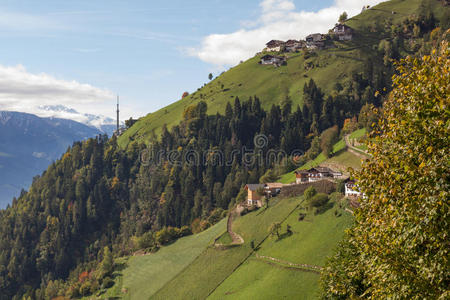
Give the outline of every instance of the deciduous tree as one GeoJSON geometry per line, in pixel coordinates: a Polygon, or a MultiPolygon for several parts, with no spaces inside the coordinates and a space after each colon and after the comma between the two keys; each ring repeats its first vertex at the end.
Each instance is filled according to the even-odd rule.
{"type": "Polygon", "coordinates": [[[361,207],[356,213],[356,223],[336,255],[329,263],[323,275],[323,285],[328,298],[358,298],[362,296],[373,299],[446,299],[450,296],[448,274],[449,259],[450,179],[450,159],[448,152],[450,145],[450,86],[449,82],[450,66],[448,43],[444,42],[440,51],[434,50],[431,55],[420,58],[408,57],[397,65],[398,74],[393,77],[394,89],[384,108],[384,117],[379,124],[380,128],[369,145],[369,151],[373,156],[364,163],[361,171],[355,173],[359,188],[365,195],[360,201],[361,207]]]}

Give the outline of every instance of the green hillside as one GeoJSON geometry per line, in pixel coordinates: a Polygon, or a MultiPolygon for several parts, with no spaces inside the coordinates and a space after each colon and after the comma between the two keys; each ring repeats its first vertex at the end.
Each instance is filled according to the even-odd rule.
{"type": "Polygon", "coordinates": [[[116,262],[125,267],[123,270],[115,271],[116,281],[116,285],[101,296],[104,297],[122,297],[125,299],[144,299],[153,294],[180,272],[201,254],[210,243],[217,237],[226,231],[226,221],[225,219],[207,230],[197,234],[181,238],[171,245],[161,248],[157,253],[138,256],[133,256],[120,259],[116,262]],[[128,291],[123,294],[122,289],[128,291]]]}
{"type": "Polygon", "coordinates": [[[298,214],[307,211],[302,207],[303,197],[298,198],[280,199],[274,200],[273,206],[266,210],[260,209],[237,219],[233,225],[233,230],[241,235],[245,241],[244,245],[224,249],[209,248],[190,265],[159,291],[150,299],[179,299],[184,297],[190,299],[202,299],[206,298],[217,299],[247,299],[252,296],[261,299],[274,299],[277,295],[282,298],[302,294],[308,299],[316,297],[319,290],[318,283],[319,275],[313,272],[296,268],[289,268],[281,263],[271,263],[259,256],[268,256],[294,263],[322,266],[326,259],[343,235],[344,229],[350,226],[352,218],[350,214],[339,208],[335,202],[330,202],[330,208],[322,214],[315,215],[309,211],[304,221],[298,221],[298,214]],[[281,240],[268,236],[268,227],[274,222],[282,221],[281,240]],[[284,233],[287,223],[291,226],[293,233],[290,237],[284,233]],[[260,244],[257,251],[253,252],[250,247],[252,239],[256,245],[260,244]],[[335,211],[339,212],[342,216],[336,217],[335,211]]]}
{"type": "Polygon", "coordinates": [[[265,239],[268,235],[267,230],[271,223],[276,222],[280,222],[294,210],[302,202],[302,198],[293,198],[283,199],[279,198],[274,200],[271,206],[268,210],[259,210],[248,214],[236,220],[233,224],[233,230],[242,236],[245,241],[243,245],[231,247],[226,249],[217,249],[213,247],[209,248],[190,265],[175,277],[150,299],[204,299],[229,276],[253,253],[250,244],[252,239],[256,245],[265,239]]]}
{"type": "Polygon", "coordinates": [[[303,97],[302,93],[304,84],[312,78],[326,94],[330,93],[337,82],[343,83],[350,78],[353,72],[360,72],[364,65],[364,61],[381,59],[377,48],[381,40],[388,37],[380,34],[380,30],[376,30],[376,26],[383,27],[388,21],[394,24],[403,21],[407,16],[420,13],[425,7],[431,9],[437,19],[443,20],[447,19],[448,10],[441,7],[436,0],[393,0],[378,5],[350,19],[345,23],[357,31],[352,41],[335,43],[337,47],[316,52],[306,58],[303,53],[296,53],[286,54],[288,58],[287,65],[277,68],[270,65],[263,66],[258,64],[260,57],[265,54],[258,54],[254,57],[230,69],[207,84],[186,97],[142,118],[119,138],[119,144],[124,147],[132,140],[148,141],[153,133],[158,134],[165,123],[169,127],[179,123],[185,108],[202,100],[207,102],[209,114],[223,112],[228,101],[233,101],[235,97],[245,100],[252,96],[259,96],[264,109],[268,109],[274,103],[279,103],[288,96],[293,102],[294,106],[303,104],[303,97]],[[314,67],[306,69],[304,64],[309,64],[314,67]]]}
{"type": "Polygon", "coordinates": [[[350,48],[332,49],[325,51],[318,51],[317,55],[305,60],[302,54],[289,54],[288,65],[277,68],[270,66],[263,66],[258,64],[260,55],[250,59],[231,69],[212,81],[204,87],[181,100],[146,116],[140,120],[120,137],[119,143],[124,145],[129,141],[129,137],[141,140],[148,140],[153,130],[158,134],[161,127],[165,124],[169,126],[178,124],[181,120],[182,114],[185,108],[202,100],[206,101],[208,105],[208,114],[224,111],[226,103],[233,100],[236,96],[244,100],[256,95],[260,98],[263,108],[268,109],[273,103],[279,103],[288,96],[293,102],[294,106],[303,103],[302,94],[304,84],[313,78],[319,86],[327,92],[333,87],[335,81],[329,78],[346,78],[352,71],[360,69],[362,61],[359,57],[359,49],[350,50],[353,45],[346,45],[350,48]],[[304,65],[305,61],[311,61],[320,66],[305,72],[304,65]]]}
{"type": "Polygon", "coordinates": [[[315,215],[309,212],[303,221],[298,221],[298,212],[307,210],[299,209],[288,217],[282,224],[282,232],[288,223],[291,227],[294,234],[282,238],[278,240],[274,237],[270,237],[262,243],[259,250],[248,259],[212,293],[208,299],[299,299],[318,299],[319,287],[318,282],[319,274],[310,271],[288,268],[286,264],[270,262],[267,258],[262,260],[261,256],[276,258],[286,262],[323,266],[325,262],[326,257],[330,255],[344,234],[344,230],[351,225],[352,219],[351,214],[342,210],[334,202],[329,204],[331,208],[322,214],[315,215]],[[340,217],[335,216],[335,211],[342,213],[340,217]]]}
{"type": "MultiPolygon", "coordinates": [[[[116,284],[102,295],[101,298],[116,297],[124,299],[176,299],[184,297],[191,299],[222,299],[226,296],[232,299],[244,299],[255,296],[259,299],[273,299],[277,294],[288,298],[301,294],[307,299],[315,299],[319,291],[319,273],[291,268],[283,264],[270,262],[255,255],[271,257],[293,263],[323,266],[325,259],[340,240],[346,228],[350,226],[352,219],[351,215],[343,210],[335,198],[330,202],[326,211],[317,215],[305,209],[303,197],[291,198],[276,197],[272,200],[267,210],[261,209],[238,218],[233,222],[233,230],[243,237],[244,245],[221,248],[213,247],[213,238],[220,236],[218,242],[225,244],[232,242],[226,230],[226,220],[199,234],[181,238],[173,244],[160,249],[157,253],[118,259],[117,263],[125,268],[115,272],[116,284]],[[293,234],[277,240],[269,236],[268,229],[273,222],[281,222],[283,231],[288,223],[292,228],[293,234]],[[250,246],[252,241],[256,245],[260,244],[258,251],[254,252],[250,246]],[[302,222],[298,220],[299,212],[308,214],[302,222]]],[[[345,168],[358,163],[360,159],[345,150],[345,144],[342,140],[334,145],[335,156],[327,160],[320,157],[304,166],[309,167],[336,160],[345,168]],[[345,155],[349,155],[348,161],[342,159],[345,155]]],[[[295,180],[293,174],[285,174],[285,180],[295,180]]]]}

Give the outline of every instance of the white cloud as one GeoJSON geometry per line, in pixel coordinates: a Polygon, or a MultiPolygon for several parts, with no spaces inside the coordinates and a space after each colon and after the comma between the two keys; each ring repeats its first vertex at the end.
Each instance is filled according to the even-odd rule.
{"type": "Polygon", "coordinates": [[[244,27],[252,26],[248,29],[244,28],[234,32],[226,34],[212,34],[205,37],[198,48],[191,48],[186,51],[189,55],[197,57],[203,61],[220,66],[237,64],[241,60],[248,59],[260,50],[264,48],[266,42],[272,39],[279,39],[283,40],[292,39],[302,39],[309,34],[317,32],[325,33],[336,23],[339,16],[345,10],[350,17],[359,13],[364,5],[375,5],[385,0],[335,0],[333,5],[315,12],[301,11],[296,10],[295,3],[291,0],[265,0],[260,3],[261,14],[256,21],[246,21],[242,22],[244,27]]]}
{"type": "Polygon", "coordinates": [[[27,71],[22,65],[12,66],[4,66],[0,65],[0,110],[6,110],[26,112],[41,115],[43,114],[38,107],[42,105],[62,105],[73,108],[81,112],[87,112],[95,114],[103,114],[109,116],[114,116],[114,106],[115,96],[111,91],[75,81],[70,81],[59,79],[44,73],[34,74],[27,71]]]}
{"type": "Polygon", "coordinates": [[[48,18],[43,16],[39,16],[23,13],[11,12],[1,9],[0,14],[0,29],[4,30],[25,31],[30,31],[56,29],[61,29],[64,27],[63,24],[57,22],[53,19],[48,18]]]}

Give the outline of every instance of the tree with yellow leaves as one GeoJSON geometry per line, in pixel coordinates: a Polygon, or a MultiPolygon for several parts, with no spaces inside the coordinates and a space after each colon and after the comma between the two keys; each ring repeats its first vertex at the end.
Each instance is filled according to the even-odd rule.
{"type": "Polygon", "coordinates": [[[449,209],[450,171],[450,100],[450,67],[448,42],[442,42],[440,51],[434,49],[431,55],[420,58],[408,57],[397,64],[398,75],[393,76],[394,88],[383,110],[383,116],[369,146],[369,151],[373,156],[364,163],[361,171],[354,172],[358,187],[365,196],[361,201],[361,207],[356,212],[355,223],[334,257],[330,259],[322,275],[322,281],[326,298],[413,299],[446,299],[450,298],[449,283],[450,216],[449,209]]]}

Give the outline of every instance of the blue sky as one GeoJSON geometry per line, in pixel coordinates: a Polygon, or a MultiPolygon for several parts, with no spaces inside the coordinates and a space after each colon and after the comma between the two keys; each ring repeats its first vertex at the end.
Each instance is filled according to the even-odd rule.
{"type": "Polygon", "coordinates": [[[363,5],[381,2],[374,0],[323,0],[315,1],[297,0],[197,1],[115,1],[69,1],[1,0],[0,5],[0,109],[19,110],[38,113],[35,107],[39,104],[63,104],[85,112],[114,116],[114,94],[120,94],[124,119],[133,116],[142,116],[179,99],[184,91],[193,91],[206,82],[209,73],[218,74],[241,59],[246,59],[261,48],[262,42],[272,38],[302,38],[310,31],[325,32],[337,19],[337,15],[345,9],[351,14],[358,13],[363,5]]]}

